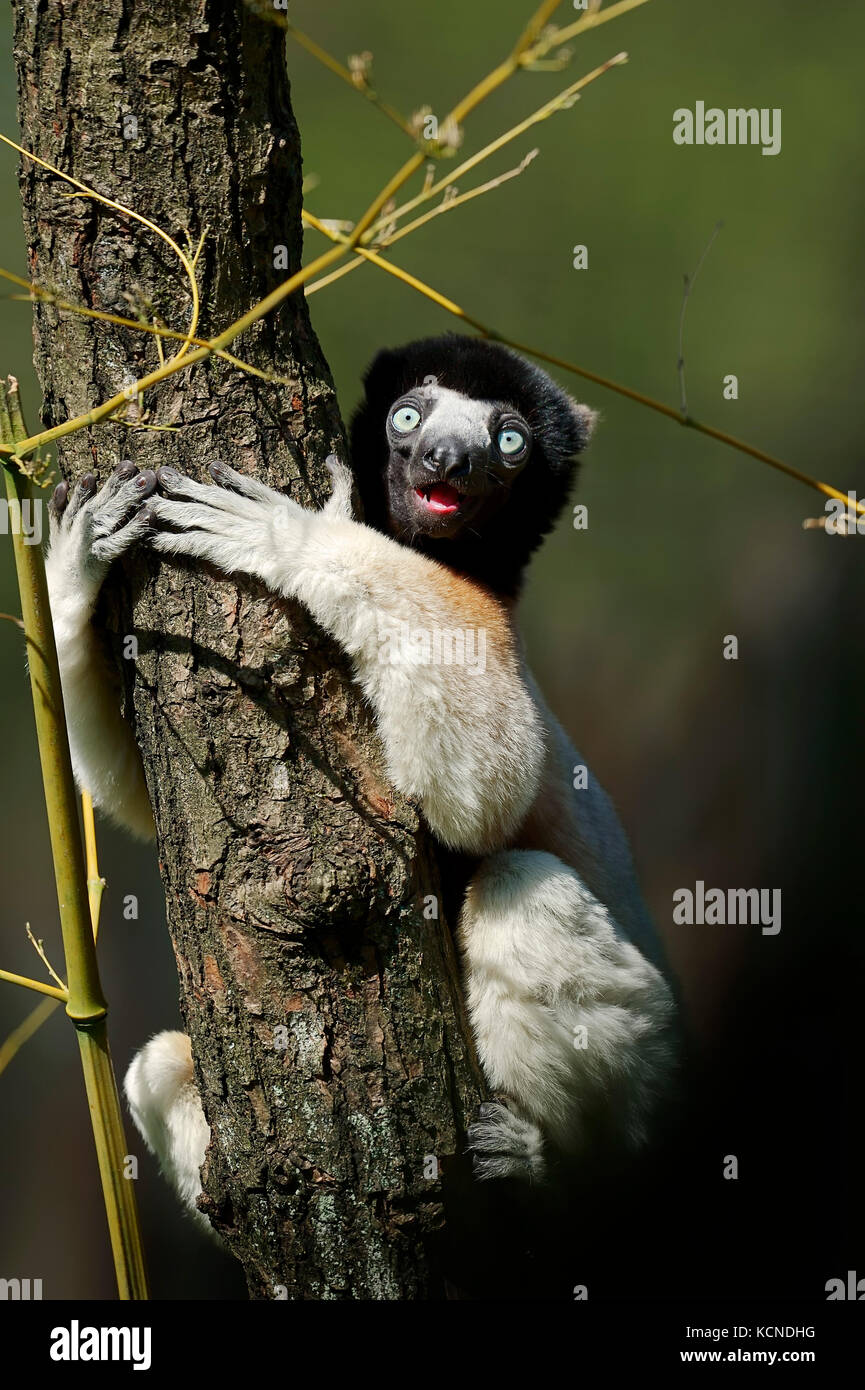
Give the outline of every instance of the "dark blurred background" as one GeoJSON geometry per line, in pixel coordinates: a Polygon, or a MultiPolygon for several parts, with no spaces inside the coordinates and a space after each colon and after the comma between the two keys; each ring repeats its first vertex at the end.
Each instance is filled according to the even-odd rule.
{"type": "MultiPolygon", "coordinates": [[[[861,1049],[862,917],[856,898],[862,795],[857,753],[862,693],[862,537],[830,538],[801,524],[823,512],[823,498],[762,465],[608,392],[561,374],[559,380],[603,415],[577,493],[589,509],[589,530],[574,532],[566,517],[536,562],[522,611],[531,660],[549,700],[617,802],[681,987],[693,1048],[681,1135],[654,1196],[652,1222],[623,1218],[595,1275],[599,1295],[669,1297],[686,1292],[822,1297],[824,1283],[865,1259],[855,1228],[852,1172],[861,1049]],[[672,927],[672,893],[701,879],[709,886],[781,888],[784,925],[776,937],[752,927],[672,927]],[[738,635],[739,661],[722,659],[724,635],[738,635]],[[722,1180],[724,1155],[739,1157],[739,1180],[722,1180]]],[[[567,72],[521,74],[470,119],[463,155],[480,146],[601,61],[625,48],[631,60],[590,87],[576,106],[536,128],[467,179],[464,188],[512,167],[536,144],[542,153],[519,178],[422,229],[395,249],[394,259],[506,334],[564,356],[674,405],[682,273],[693,270],[717,220],[725,220],[691,297],[685,333],[690,411],[840,487],[865,491],[861,441],[864,12],[853,0],[816,5],[799,0],[657,0],[579,40],[567,72]],[[783,109],[783,149],[773,158],[752,147],[676,147],[672,111],[695,104],[783,109]],[[722,399],[722,378],[738,375],[739,400],[722,399]],[[589,269],[572,269],[574,245],[588,245],[589,269]]],[[[112,1297],[114,1286],[75,1040],[59,1009],[0,1074],[0,1276],[42,1277],[45,1297],[112,1297]]],[[[437,0],[436,6],[293,2],[292,17],[339,57],[371,49],[378,90],[406,114],[425,104],[442,113],[508,50],[531,10],[528,0],[437,0]]],[[[0,622],[1,965],[39,974],[23,925],[29,920],[59,966],[61,953],[21,634],[0,622]]],[[[177,987],[153,853],[100,826],[101,867],[107,879],[100,946],[118,1072],[150,1032],[178,1024],[177,987]],[[138,895],[139,920],[122,919],[126,894],[138,895]]],[[[313,212],[324,217],[356,217],[406,151],[400,131],[292,45],[288,57],[313,212]]],[[[348,414],[365,364],[378,347],[456,326],[441,310],[369,266],[311,298],[312,313],[348,414]]],[[[240,1272],[185,1220],[145,1155],[138,1190],[156,1297],[244,1297],[240,1272]]],[[[39,417],[27,305],[3,304],[3,371],[19,374],[31,422],[39,417]]],[[[0,265],[26,274],[13,155],[0,152],[0,265]]],[[[35,996],[0,985],[0,1043],[34,1006],[35,996]]],[[[6,13],[0,129],[17,133],[6,13]]],[[[0,610],[18,611],[9,541],[0,537],[0,610]]],[[[560,23],[578,16],[565,2],[560,23]]]]}

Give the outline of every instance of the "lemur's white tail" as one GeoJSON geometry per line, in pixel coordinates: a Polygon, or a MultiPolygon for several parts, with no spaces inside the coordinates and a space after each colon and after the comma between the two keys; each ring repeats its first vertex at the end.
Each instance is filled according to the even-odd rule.
{"type": "Polygon", "coordinates": [[[209,1139],[209,1129],[194,1080],[189,1036],[176,1031],[165,1031],[154,1036],[135,1056],[126,1074],[124,1088],[135,1123],[150,1150],[155,1154],[165,1175],[176,1189],[183,1203],[210,1234],[215,1234],[209,1220],[197,1209],[196,1200],[202,1189],[200,1173],[209,1139]]]}

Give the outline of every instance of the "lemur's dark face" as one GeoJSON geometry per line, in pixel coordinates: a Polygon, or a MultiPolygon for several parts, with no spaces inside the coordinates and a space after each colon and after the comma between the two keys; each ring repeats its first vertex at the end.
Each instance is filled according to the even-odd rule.
{"type": "Polygon", "coordinates": [[[529,425],[512,407],[502,403],[475,399],[439,385],[433,376],[391,403],[384,426],[389,449],[386,479],[388,510],[393,533],[402,540],[423,535],[433,539],[452,539],[465,529],[476,530],[508,501],[511,487],[530,459],[533,442],[529,425]]]}
{"type": "Polygon", "coordinates": [[[565,507],[580,453],[588,441],[594,418],[591,411],[573,401],[544,371],[501,344],[460,334],[450,334],[380,351],[364,375],[364,394],[351,423],[351,461],[366,523],[505,596],[516,596],[529,558],[565,507]]]}

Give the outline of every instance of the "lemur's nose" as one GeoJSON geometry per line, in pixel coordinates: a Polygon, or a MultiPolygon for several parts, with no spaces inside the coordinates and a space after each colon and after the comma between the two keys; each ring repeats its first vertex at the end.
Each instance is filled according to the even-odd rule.
{"type": "Polygon", "coordinates": [[[471,469],[471,451],[463,440],[453,437],[447,437],[438,441],[423,453],[423,465],[430,470],[438,472],[444,479],[449,481],[467,476],[471,469]]]}

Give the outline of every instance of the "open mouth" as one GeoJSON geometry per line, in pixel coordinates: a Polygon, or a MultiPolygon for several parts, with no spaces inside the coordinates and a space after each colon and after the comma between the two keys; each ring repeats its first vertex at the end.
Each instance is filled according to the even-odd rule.
{"type": "Polygon", "coordinates": [[[440,515],[449,515],[458,511],[463,499],[461,494],[454,488],[444,483],[435,483],[425,487],[415,487],[415,494],[427,511],[440,515]]]}

